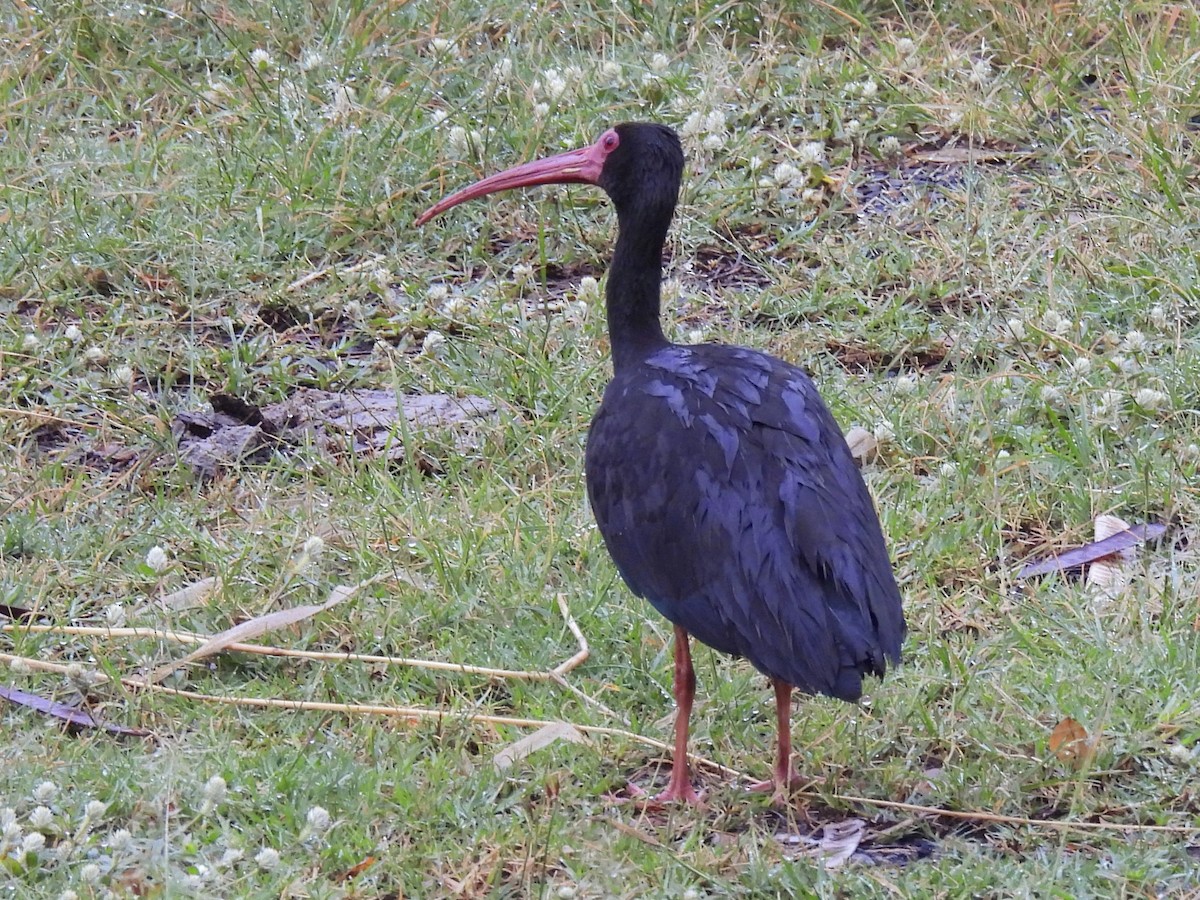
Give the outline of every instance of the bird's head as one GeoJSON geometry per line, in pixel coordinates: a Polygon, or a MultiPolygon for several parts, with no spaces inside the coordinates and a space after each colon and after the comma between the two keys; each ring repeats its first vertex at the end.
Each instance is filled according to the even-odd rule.
{"type": "Polygon", "coordinates": [[[665,214],[668,220],[675,206],[683,171],[683,153],[676,133],[667,126],[651,123],[623,123],[607,130],[591,145],[554,156],[522,164],[486,178],[440,200],[415,220],[418,226],[462,202],[499,191],[528,186],[562,183],[585,183],[599,186],[610,196],[620,216],[657,217],[665,214]]]}

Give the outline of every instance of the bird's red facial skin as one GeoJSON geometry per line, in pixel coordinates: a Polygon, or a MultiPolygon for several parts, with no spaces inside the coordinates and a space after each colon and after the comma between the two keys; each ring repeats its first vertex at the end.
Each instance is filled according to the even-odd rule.
{"type": "Polygon", "coordinates": [[[419,226],[445,211],[465,201],[500,191],[521,187],[557,183],[578,183],[597,184],[607,158],[620,145],[620,138],[615,129],[608,129],[594,144],[554,156],[525,163],[488,177],[444,198],[418,217],[415,224],[419,226]]]}

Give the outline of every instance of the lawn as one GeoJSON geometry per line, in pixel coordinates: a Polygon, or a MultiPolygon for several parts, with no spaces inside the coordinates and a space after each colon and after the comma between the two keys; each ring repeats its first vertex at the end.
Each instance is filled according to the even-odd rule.
{"type": "Polygon", "coordinates": [[[0,743],[0,893],[14,897],[359,897],[1200,896],[1200,233],[1200,13],[1190,4],[986,0],[982,3],[406,2],[14,0],[0,8],[0,658],[8,666],[0,743]],[[665,784],[671,732],[671,627],[620,583],[586,506],[582,452],[589,420],[611,371],[601,290],[616,221],[601,192],[584,187],[530,189],[467,204],[418,230],[413,219],[440,196],[505,166],[582,144],[620,120],[661,120],[681,132],[689,164],[665,263],[666,331],[680,342],[721,341],[760,348],[806,367],[841,424],[875,446],[864,460],[906,603],[905,661],[855,705],[804,697],[793,722],[798,768],[811,782],[782,810],[744,786],[768,774],[774,737],[770,687],[750,666],[698,647],[693,742],[708,806],[650,811],[617,800],[628,784],[665,784]],[[367,393],[476,411],[468,422],[400,423],[371,441],[305,418],[317,405],[367,393]],[[1166,533],[1090,570],[1019,578],[1023,564],[1092,541],[1108,515],[1166,533]],[[856,851],[840,864],[817,845],[861,821],[856,851]],[[203,441],[218,423],[254,437],[226,457],[203,441]],[[197,644],[238,624],[266,653],[197,644]]]}

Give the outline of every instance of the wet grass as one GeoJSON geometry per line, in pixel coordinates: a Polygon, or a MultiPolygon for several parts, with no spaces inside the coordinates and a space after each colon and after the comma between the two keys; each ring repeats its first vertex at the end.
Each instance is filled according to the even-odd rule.
{"type": "MultiPolygon", "coordinates": [[[[94,673],[125,676],[184,651],[152,641],[5,631],[0,651],[21,658],[3,682],[155,733],[152,741],[65,730],[28,709],[7,706],[0,804],[2,887],[11,896],[869,896],[1185,895],[1196,890],[1197,834],[1049,829],[986,816],[1198,827],[1200,609],[1197,605],[1198,323],[1195,156],[1200,19],[1191,8],[1158,4],[837,4],[552,5],[333,2],[322,4],[15,4],[0,13],[7,40],[0,76],[0,601],[56,625],[144,625],[210,633],[276,608],[324,601],[333,587],[387,574],[346,603],[269,638],[298,649],[377,653],[521,670],[546,670],[576,651],[556,601],[565,598],[593,653],[568,679],[612,715],[556,685],[360,664],[228,655],[191,667],[168,684],[211,694],[420,707],[445,712],[432,720],[236,707],[94,684],[94,673]],[[603,273],[614,225],[608,204],[587,189],[542,189],[471,204],[419,232],[410,223],[437,196],[505,165],[592,139],[608,122],[659,119],[684,131],[690,167],[670,245],[667,292],[675,337],[759,346],[808,367],[841,423],[873,430],[882,452],[866,471],[895,555],[910,624],[905,663],[857,708],[813,698],[796,715],[798,766],[815,784],[785,815],[711,773],[709,810],[645,815],[605,800],[631,777],[650,780],[662,755],[628,738],[556,743],[501,771],[491,760],[529,730],[469,720],[478,712],[670,735],[670,630],[616,578],[585,505],[581,446],[608,372],[602,309],[587,276],[603,273]],[[205,482],[178,457],[169,423],[219,391],[264,404],[306,387],[483,394],[504,407],[474,450],[431,439],[403,464],[300,450],[205,482]],[[1068,578],[1017,581],[1024,559],[1090,539],[1098,514],[1172,525],[1112,597],[1068,578]],[[775,838],[856,815],[876,856],[829,871],[775,838]],[[152,601],[209,576],[219,587],[203,605],[165,612],[152,601]],[[1081,760],[1051,749],[1051,731],[1071,717],[1095,743],[1081,760]],[[981,815],[963,820],[843,799],[856,796],[981,815]]],[[[729,768],[762,777],[772,750],[770,692],[749,666],[700,651],[694,749],[729,768]]]]}

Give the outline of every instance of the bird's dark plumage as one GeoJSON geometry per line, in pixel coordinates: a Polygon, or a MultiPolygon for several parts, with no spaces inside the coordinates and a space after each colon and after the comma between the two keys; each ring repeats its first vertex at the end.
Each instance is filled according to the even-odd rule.
{"type": "Polygon", "coordinates": [[[774,682],[779,730],[778,752],[770,785],[780,795],[792,780],[789,721],[792,687],[853,701],[861,696],[863,674],[882,675],[889,661],[898,662],[905,630],[899,593],[873,503],[838,426],[804,371],[755,350],[712,344],[681,346],[668,342],[659,322],[662,249],[680,189],[684,160],[676,133],[657,124],[622,124],[604,133],[594,145],[499,172],[442,200],[418,219],[418,224],[469,198],[524,185],[583,181],[604,188],[617,210],[619,229],[605,294],[615,373],[592,424],[585,453],[588,494],[602,536],[625,582],[676,626],[675,694],[679,707],[672,777],[661,798],[699,801],[686,773],[687,730],[695,683],[688,642],[689,634],[722,652],[744,657],[774,682]]]}
{"type": "Polygon", "coordinates": [[[716,650],[746,658],[764,673],[807,692],[858,700],[863,673],[883,674],[886,658],[897,660],[904,631],[899,598],[876,514],[844,439],[808,377],[801,370],[765,354],[732,346],[665,346],[614,377],[594,420],[587,444],[587,481],[590,501],[606,544],[628,586],[670,620],[716,650]]]}

